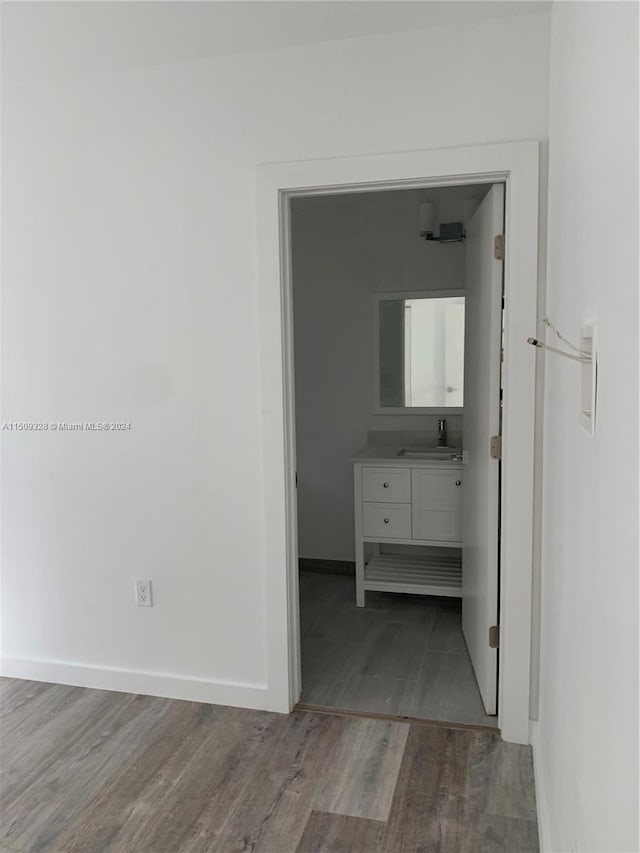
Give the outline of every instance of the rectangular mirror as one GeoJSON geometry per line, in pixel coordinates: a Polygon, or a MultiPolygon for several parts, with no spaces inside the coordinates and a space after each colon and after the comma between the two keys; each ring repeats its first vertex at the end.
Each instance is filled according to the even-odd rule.
{"type": "Polygon", "coordinates": [[[465,299],[462,291],[436,291],[430,292],[378,294],[374,297],[374,335],[375,413],[382,414],[439,412],[444,410],[462,412],[464,388],[464,317],[465,299]]]}

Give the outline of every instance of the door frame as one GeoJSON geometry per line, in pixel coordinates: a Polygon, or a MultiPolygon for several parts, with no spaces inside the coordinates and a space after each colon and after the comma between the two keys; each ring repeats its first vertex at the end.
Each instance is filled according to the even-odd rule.
{"type": "Polygon", "coordinates": [[[290,199],[297,197],[505,181],[505,231],[507,235],[504,271],[505,291],[504,366],[500,607],[501,623],[498,719],[504,740],[529,744],[529,695],[534,472],[535,353],[525,342],[537,325],[539,142],[529,141],[263,165],[258,167],[256,207],[257,219],[260,346],[262,391],[263,516],[266,616],[267,708],[288,714],[299,699],[301,687],[298,570],[292,282],[291,263],[290,199]]]}

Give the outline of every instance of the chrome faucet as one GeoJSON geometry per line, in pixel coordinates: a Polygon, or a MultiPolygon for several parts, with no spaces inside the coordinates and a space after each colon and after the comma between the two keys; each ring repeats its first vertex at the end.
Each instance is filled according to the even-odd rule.
{"type": "Polygon", "coordinates": [[[448,445],[447,440],[446,421],[443,417],[438,420],[438,440],[437,445],[440,447],[447,447],[448,445]]]}

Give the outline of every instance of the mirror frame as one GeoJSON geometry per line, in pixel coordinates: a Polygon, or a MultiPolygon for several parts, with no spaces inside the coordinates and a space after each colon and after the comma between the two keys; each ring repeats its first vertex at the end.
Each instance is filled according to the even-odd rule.
{"type": "Polygon", "coordinates": [[[380,292],[373,295],[374,304],[373,313],[373,370],[374,392],[374,405],[373,414],[378,415],[405,415],[442,414],[459,415],[464,413],[464,406],[448,407],[444,406],[430,407],[384,407],[380,405],[379,324],[380,302],[384,300],[441,298],[466,296],[465,290],[457,288],[458,289],[380,292]]]}

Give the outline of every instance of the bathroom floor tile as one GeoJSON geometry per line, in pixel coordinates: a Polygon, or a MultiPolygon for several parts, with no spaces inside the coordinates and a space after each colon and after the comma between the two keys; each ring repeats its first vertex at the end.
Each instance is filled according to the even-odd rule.
{"type": "Polygon", "coordinates": [[[469,658],[466,654],[434,652],[426,652],[417,681],[413,701],[409,715],[421,718],[482,725],[496,726],[496,717],[486,715],[469,658]]]}
{"type": "Polygon", "coordinates": [[[455,606],[440,606],[435,615],[427,643],[427,648],[432,651],[455,653],[467,655],[468,653],[462,630],[462,619],[461,604],[455,606]]]}
{"type": "Polygon", "coordinates": [[[372,592],[367,594],[367,607],[355,607],[355,586],[352,578],[339,575],[300,572],[303,688],[301,702],[325,707],[496,727],[498,718],[485,714],[461,628],[461,605],[459,600],[372,592]]]}
{"type": "Polygon", "coordinates": [[[358,643],[365,646],[373,629],[379,622],[378,614],[365,608],[359,608],[355,606],[355,601],[343,606],[331,601],[328,607],[321,607],[321,618],[317,620],[309,635],[313,639],[331,640],[343,643],[358,643]]]}
{"type": "Polygon", "coordinates": [[[417,678],[425,651],[429,629],[421,625],[382,621],[377,624],[358,668],[358,674],[407,679],[417,678]]]}
{"type": "Polygon", "coordinates": [[[343,690],[339,695],[336,704],[340,709],[392,715],[400,715],[404,713],[403,709],[411,703],[411,698],[415,690],[415,684],[407,679],[362,675],[354,673],[347,678],[343,690]]]}
{"type": "Polygon", "coordinates": [[[338,708],[337,701],[362,650],[356,645],[347,644],[333,640],[320,640],[309,638],[302,643],[302,690],[301,701],[306,704],[319,705],[338,708]]]}
{"type": "Polygon", "coordinates": [[[366,593],[366,609],[376,611],[382,620],[391,622],[414,623],[431,627],[439,611],[438,605],[432,602],[426,596],[410,596],[397,593],[390,593],[370,591],[366,593]]]}

